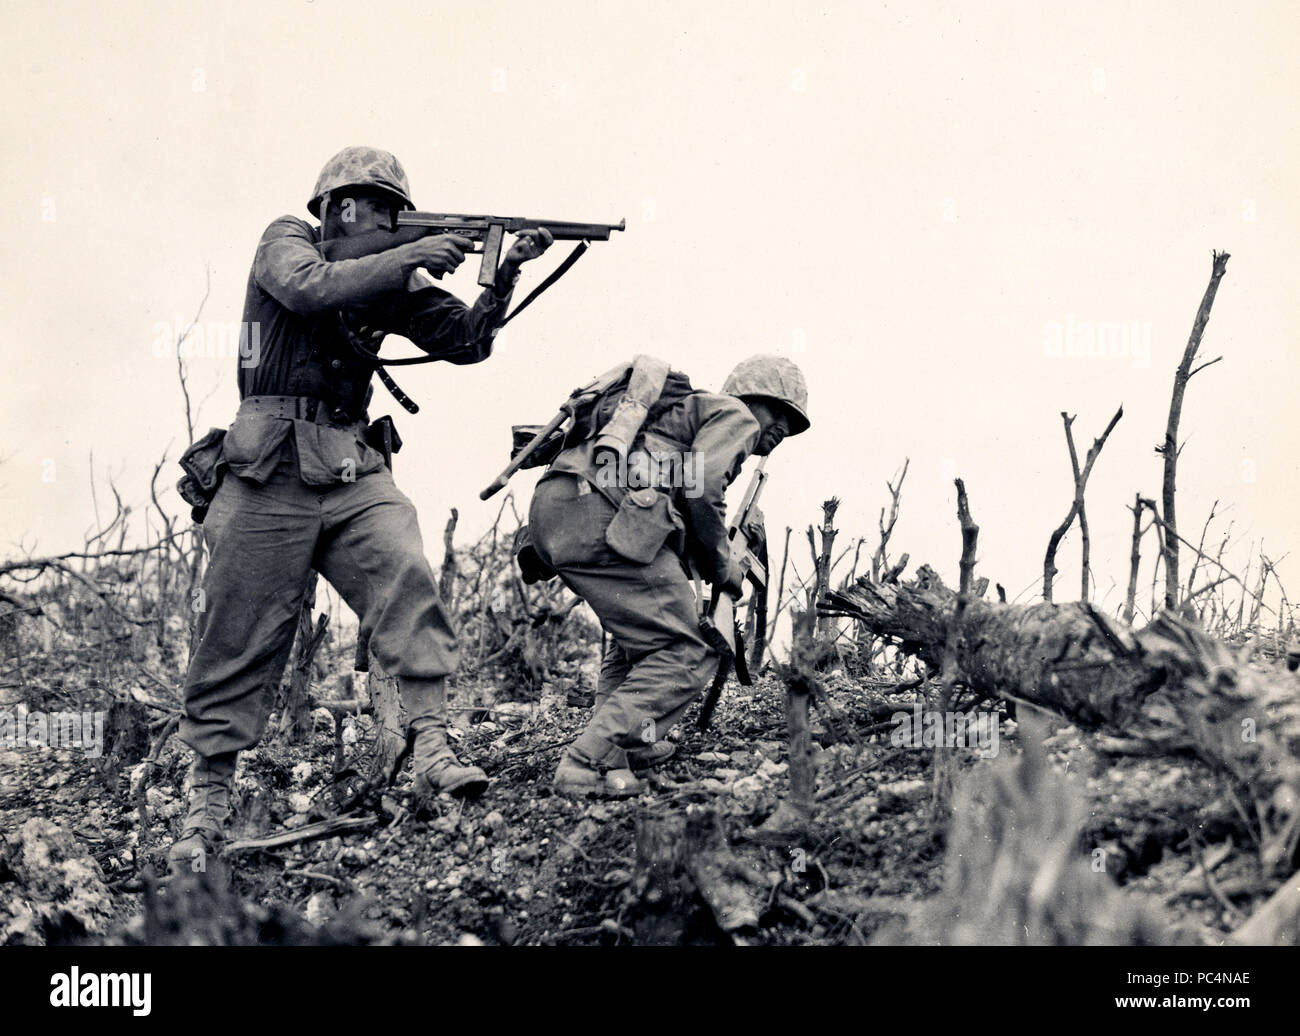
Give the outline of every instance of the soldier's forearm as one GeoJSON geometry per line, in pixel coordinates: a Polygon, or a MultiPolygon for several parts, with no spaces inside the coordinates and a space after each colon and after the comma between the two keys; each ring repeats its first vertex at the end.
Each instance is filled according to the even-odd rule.
{"type": "Polygon", "coordinates": [[[721,503],[712,499],[707,495],[686,500],[687,519],[693,543],[692,553],[703,576],[710,581],[716,581],[725,577],[730,555],[721,503]]]}
{"type": "Polygon", "coordinates": [[[429,231],[420,227],[405,227],[392,231],[379,229],[360,234],[331,238],[320,243],[321,254],[325,260],[332,261],[360,258],[377,254],[416,240],[428,235],[429,231]]]}

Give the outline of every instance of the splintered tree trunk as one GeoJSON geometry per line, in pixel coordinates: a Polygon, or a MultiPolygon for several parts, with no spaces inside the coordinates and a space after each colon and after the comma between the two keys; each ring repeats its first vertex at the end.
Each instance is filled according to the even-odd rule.
{"type": "MultiPolygon", "coordinates": [[[[1140,631],[1100,614],[1087,603],[1022,606],[990,603],[971,599],[955,630],[956,679],[985,697],[1009,696],[1045,707],[1085,727],[1107,727],[1160,753],[1191,752],[1234,782],[1244,801],[1254,801],[1265,863],[1275,865],[1294,854],[1300,831],[1300,710],[1291,681],[1267,679],[1240,662],[1228,646],[1166,613],[1140,631]]],[[[957,611],[956,596],[927,565],[905,585],[875,584],[864,578],[848,591],[829,594],[820,607],[825,613],[856,618],[938,671],[957,611]]]]}
{"type": "MultiPolygon", "coordinates": [[[[954,687],[960,675],[957,653],[958,633],[972,596],[979,528],[971,515],[967,493],[962,479],[956,478],[954,483],[957,494],[957,509],[962,538],[962,550],[959,563],[960,585],[954,606],[953,619],[948,623],[943,652],[943,667],[939,703],[939,711],[946,716],[953,702],[954,687]]],[[[951,802],[951,796],[956,764],[952,748],[941,741],[936,743],[933,756],[932,821],[939,826],[946,824],[951,802]]]]}
{"type": "Polygon", "coordinates": [[[1094,442],[1087,454],[1084,465],[1080,467],[1071,427],[1075,418],[1063,411],[1061,415],[1071,462],[1075,493],[1069,511],[1064,520],[1051,535],[1044,560],[1043,599],[1050,603],[1053,599],[1053,581],[1056,573],[1055,558],[1059,543],[1077,516],[1080,524],[1082,577],[1081,582],[1081,600],[1089,599],[1090,541],[1085,504],[1086,485],[1092,469],[1109,435],[1122,416],[1121,406],[1103,432],[1094,442]]]}
{"type": "Polygon", "coordinates": [[[1127,623],[1132,624],[1135,611],[1135,600],[1140,562],[1140,544],[1142,533],[1141,525],[1142,509],[1142,499],[1140,493],[1135,495],[1135,502],[1132,509],[1134,514],[1134,526],[1132,535],[1130,565],[1130,573],[1123,616],[1127,623]]]}
{"type": "Polygon", "coordinates": [[[309,698],[312,665],[316,654],[326,635],[328,616],[322,612],[314,626],[312,621],[318,578],[317,573],[312,572],[300,608],[289,686],[282,704],[279,731],[290,743],[302,742],[311,732],[309,698]]]}
{"type": "MultiPolygon", "coordinates": [[[[1143,664],[1116,657],[1111,630],[1117,626],[1084,605],[1066,604],[1006,605],[971,599],[955,634],[952,656],[958,680],[985,696],[1007,694],[1046,706],[1083,725],[1118,724],[1138,709],[1144,698],[1162,684],[1163,676],[1143,664]]],[[[876,634],[899,640],[903,651],[921,658],[936,672],[942,671],[950,623],[956,610],[957,596],[929,566],[923,566],[914,580],[899,584],[874,584],[864,578],[848,591],[829,594],[823,611],[859,618],[876,634]]]]}
{"type": "Polygon", "coordinates": [[[450,516],[444,530],[444,559],[439,579],[439,593],[445,607],[450,611],[453,606],[453,599],[457,569],[453,540],[458,521],[458,510],[454,506],[450,511],[450,516]]]}
{"type": "MultiPolygon", "coordinates": [[[[839,502],[837,498],[832,498],[823,503],[823,523],[820,529],[821,541],[821,548],[819,553],[814,543],[812,529],[809,529],[809,540],[812,547],[816,569],[816,589],[813,598],[814,602],[821,594],[830,589],[831,571],[833,564],[833,547],[837,532],[833,525],[839,502]]],[[[834,618],[826,617],[819,622],[816,634],[819,641],[826,643],[833,640],[836,632],[834,618]]]]}
{"type": "Polygon", "coordinates": [[[1176,472],[1178,456],[1178,432],[1185,389],[1191,376],[1218,360],[1214,360],[1193,369],[1193,363],[1208,321],[1219,283],[1226,270],[1226,263],[1230,257],[1226,252],[1214,252],[1211,278],[1197,312],[1185,351],[1176,372],[1165,437],[1160,449],[1164,463],[1162,490],[1163,520],[1168,531],[1164,539],[1165,581],[1165,607],[1171,610],[1177,607],[1179,591],[1179,540],[1175,534],[1177,529],[1175,502],[1176,472]]]}

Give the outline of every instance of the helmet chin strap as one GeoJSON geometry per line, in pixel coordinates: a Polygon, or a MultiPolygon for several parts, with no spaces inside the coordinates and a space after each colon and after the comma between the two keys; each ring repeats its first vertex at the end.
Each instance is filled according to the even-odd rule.
{"type": "Polygon", "coordinates": [[[320,206],[321,234],[322,241],[328,239],[327,225],[327,221],[329,217],[329,207],[332,192],[327,190],[322,196],[320,206]]]}

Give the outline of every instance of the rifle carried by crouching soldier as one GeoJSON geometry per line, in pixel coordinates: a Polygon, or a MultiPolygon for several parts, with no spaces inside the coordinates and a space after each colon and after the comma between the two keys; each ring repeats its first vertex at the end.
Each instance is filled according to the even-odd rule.
{"type": "Polygon", "coordinates": [[[782,357],[756,356],[737,365],[718,394],[695,390],[686,376],[649,356],[610,371],[618,379],[596,393],[597,381],[574,394],[548,426],[514,430],[520,452],[489,490],[495,491],[514,470],[543,463],[550,465],[534,493],[527,526],[515,543],[526,581],[557,576],[596,613],[608,637],[592,716],[558,766],[553,784],[560,793],[620,797],[638,794],[645,787],[633,772],[667,761],[676,749],[665,737],[726,661],[723,680],[734,658],[734,606],[746,579],[765,581],[765,568],[745,545],[753,532],[762,475],[748,494],[733,529],[727,526],[724,493],[749,455],[767,456],[785,437],[808,428],[806,386],[799,368],[782,357]],[[690,570],[714,589],[703,615],[690,570]]]}
{"type": "MultiPolygon", "coordinates": [[[[746,655],[746,646],[736,613],[739,596],[716,587],[707,602],[701,592],[702,582],[697,573],[696,586],[701,609],[700,626],[706,639],[721,657],[713,682],[701,706],[697,722],[698,730],[707,729],[730,671],[734,667],[738,681],[745,686],[753,685],[746,655]]],[[[736,516],[728,526],[727,533],[732,558],[753,586],[751,606],[765,623],[767,581],[766,535],[762,513],[757,504],[767,478],[765,468],[768,457],[763,457],[756,469],[736,516]]]]}

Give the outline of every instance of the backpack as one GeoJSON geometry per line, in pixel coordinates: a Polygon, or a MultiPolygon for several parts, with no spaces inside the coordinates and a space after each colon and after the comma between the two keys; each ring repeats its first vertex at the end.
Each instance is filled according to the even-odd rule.
{"type": "MultiPolygon", "coordinates": [[[[581,401],[573,411],[574,419],[568,433],[558,430],[535,451],[520,468],[524,469],[551,464],[561,452],[595,437],[609,420],[628,387],[631,375],[631,369],[601,394],[589,400],[581,401]]],[[[662,415],[696,392],[685,373],[670,370],[659,398],[648,410],[646,418],[633,447],[642,445],[645,429],[651,426],[662,415]]],[[[538,432],[540,426],[513,426],[512,459],[538,432]]]]}

